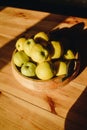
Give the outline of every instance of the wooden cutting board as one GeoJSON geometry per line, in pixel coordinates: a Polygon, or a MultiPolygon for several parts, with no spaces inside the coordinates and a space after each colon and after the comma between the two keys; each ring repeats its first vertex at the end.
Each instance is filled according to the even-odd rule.
{"type": "MultiPolygon", "coordinates": [[[[71,16],[67,16],[52,14],[49,13],[36,11],[20,9],[16,8],[6,7],[5,8],[1,8],[0,13],[0,91],[5,95],[7,96],[1,96],[0,102],[3,107],[3,101],[8,110],[9,109],[16,111],[12,108],[15,107],[14,99],[19,105],[16,106],[18,109],[20,106],[20,103],[23,104],[29,103],[30,105],[26,107],[30,107],[33,111],[34,108],[34,113],[36,116],[35,112],[36,109],[37,113],[40,111],[39,115],[41,115],[46,122],[46,119],[50,121],[51,116],[52,118],[51,122],[55,121],[53,122],[59,121],[58,125],[61,125],[60,130],[63,130],[65,124],[69,125],[70,124],[71,129],[68,130],[76,130],[76,128],[79,128],[79,130],[83,130],[81,129],[83,128],[79,126],[87,127],[87,117],[86,119],[87,113],[87,81],[87,49],[87,28],[87,19],[85,18],[80,18],[71,16]],[[37,32],[42,31],[48,32],[52,30],[57,28],[61,31],[63,31],[65,36],[67,36],[67,32],[73,31],[74,37],[72,37],[73,44],[79,43],[75,46],[77,47],[78,44],[78,49],[80,53],[81,57],[81,67],[79,75],[72,81],[64,87],[57,89],[41,92],[32,91],[26,88],[19,83],[17,81],[14,76],[12,72],[11,65],[11,59],[13,51],[15,47],[15,43],[18,38],[22,36],[27,36],[25,37],[31,36],[37,32]],[[9,99],[10,101],[10,98],[13,106],[10,109],[7,105],[10,105],[9,99]],[[67,120],[69,120],[69,122],[73,122],[78,125],[73,125],[73,127],[72,128],[72,123],[67,124],[67,120]],[[46,114],[50,116],[45,116],[46,114]],[[44,113],[45,115],[41,114],[44,113]],[[64,125],[65,120],[66,122],[64,125]]],[[[52,125],[55,126],[52,130],[57,130],[57,129],[56,125],[52,125]]],[[[49,128],[51,130],[51,123],[49,124],[48,122],[49,128]]],[[[21,108],[17,110],[19,114],[19,112],[21,108]]],[[[21,105],[23,107],[26,105],[21,105]]],[[[32,125],[31,127],[33,129],[34,129],[32,125]]],[[[48,127],[45,128],[48,130],[48,127]]],[[[2,114],[0,118],[2,118],[2,114]]],[[[29,118],[32,120],[34,119],[29,118]]],[[[22,111],[24,110],[23,108],[22,111]]]]}

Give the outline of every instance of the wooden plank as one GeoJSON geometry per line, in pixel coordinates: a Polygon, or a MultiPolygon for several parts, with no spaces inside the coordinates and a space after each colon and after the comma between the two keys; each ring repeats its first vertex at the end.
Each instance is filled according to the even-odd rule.
{"type": "MultiPolygon", "coordinates": [[[[36,130],[49,130],[47,129],[54,130],[63,130],[67,129],[71,130],[76,129],[82,130],[87,127],[85,123],[83,124],[79,124],[77,119],[73,121],[69,120],[68,121],[67,115],[66,119],[61,118],[63,117],[57,116],[49,112],[44,110],[44,109],[39,108],[31,104],[17,98],[6,93],[2,93],[0,96],[0,125],[0,129],[5,130],[5,129],[7,130],[11,129],[16,130],[27,130],[31,129],[36,130]]],[[[74,119],[76,118],[75,116],[74,119]]]]}
{"type": "Polygon", "coordinates": [[[81,84],[79,85],[83,85],[87,86],[87,67],[83,70],[85,71],[82,71],[74,81],[75,82],[81,84]]]}
{"type": "MultiPolygon", "coordinates": [[[[15,9],[11,8],[7,8],[7,6],[5,9],[0,12],[1,17],[0,18],[1,23],[3,24],[0,24],[8,27],[11,28],[15,29],[13,28],[16,27],[18,31],[21,27],[22,29],[27,29],[33,26],[36,26],[36,29],[38,26],[40,31],[41,27],[43,27],[42,29],[47,29],[46,32],[48,29],[48,27],[51,31],[52,27],[53,27],[59,22],[66,18],[66,16],[61,17],[61,15],[58,16],[60,17],[56,17],[57,15],[52,14],[43,12],[43,16],[42,13],[42,12],[37,11],[37,12],[29,10],[28,11],[26,10],[14,8],[15,9]],[[44,24],[45,25],[50,25],[46,28],[44,28],[44,24]],[[6,21],[6,17],[8,18],[6,21]],[[54,20],[55,18],[55,22],[54,20]]],[[[10,34],[9,30],[8,31],[10,34]]]]}
{"type": "MultiPolygon", "coordinates": [[[[1,81],[1,91],[4,91],[9,93],[15,96],[25,100],[26,101],[31,103],[35,105],[45,109],[57,115],[59,115],[63,117],[64,118],[66,118],[66,116],[69,110],[74,104],[82,94],[86,88],[86,86],[78,84],[74,82],[72,82],[64,87],[63,87],[59,89],[50,90],[45,92],[46,93],[42,92],[35,92],[28,90],[22,86],[16,81],[14,77],[8,77],[8,74],[11,70],[9,67],[7,75],[5,72],[1,73],[1,75],[3,74],[4,76],[4,80],[2,76],[1,81]],[[5,82],[6,84],[3,83],[5,82]],[[9,81],[10,79],[10,83],[9,81]],[[13,84],[14,82],[14,86],[13,84]]],[[[83,109],[82,110],[83,112],[83,109]]],[[[73,114],[73,111],[72,112],[73,114]]]]}
{"type": "Polygon", "coordinates": [[[4,95],[3,92],[0,96],[0,129],[5,130],[5,129],[8,130],[10,129],[15,130],[30,130],[28,129],[36,130],[46,130],[50,129],[55,130],[61,129],[62,130],[64,129],[64,119],[60,118],[62,117],[58,117],[54,115],[53,115],[47,111],[44,110],[32,105],[33,104],[30,104],[12,96],[9,97],[9,95],[5,93],[4,95]]]}

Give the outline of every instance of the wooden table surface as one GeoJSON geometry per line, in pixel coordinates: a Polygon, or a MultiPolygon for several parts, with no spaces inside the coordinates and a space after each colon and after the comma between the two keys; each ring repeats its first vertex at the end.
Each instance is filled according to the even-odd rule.
{"type": "Polygon", "coordinates": [[[80,18],[76,17],[59,15],[42,12],[35,11],[9,7],[0,7],[0,130],[86,130],[87,128],[87,28],[87,19],[85,18],[80,18]],[[51,30],[58,28],[66,32],[70,30],[74,31],[72,41],[73,39],[73,44],[79,43],[78,44],[78,46],[77,46],[81,56],[81,67],[79,75],[67,85],[61,88],[47,91],[45,92],[38,92],[32,91],[26,88],[16,81],[16,80],[12,72],[11,65],[11,59],[13,51],[15,47],[15,43],[18,38],[22,36],[26,36],[26,37],[30,36],[35,33],[41,31],[49,32],[51,30]]]}

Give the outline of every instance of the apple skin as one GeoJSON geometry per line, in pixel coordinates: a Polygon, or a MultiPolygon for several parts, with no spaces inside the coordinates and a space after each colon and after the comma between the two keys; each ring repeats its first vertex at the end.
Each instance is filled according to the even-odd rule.
{"type": "Polygon", "coordinates": [[[68,75],[67,74],[67,64],[65,62],[61,61],[57,61],[55,64],[57,72],[56,71],[56,76],[68,75]]]}
{"type": "Polygon", "coordinates": [[[35,72],[36,66],[34,63],[30,62],[27,62],[23,64],[21,68],[21,73],[26,76],[30,77],[34,77],[35,76],[35,72]]]}
{"type": "Polygon", "coordinates": [[[35,42],[32,38],[30,38],[27,40],[26,41],[24,44],[24,51],[30,58],[31,50],[36,43],[35,42]]]}
{"type": "Polygon", "coordinates": [[[13,61],[16,66],[21,67],[22,65],[23,64],[28,61],[29,61],[29,57],[23,52],[25,51],[18,51],[14,53],[13,56],[13,61]]]}
{"type": "Polygon", "coordinates": [[[49,53],[48,52],[42,45],[38,44],[34,45],[31,51],[31,59],[36,62],[39,63],[45,61],[48,57],[49,53]]]}
{"type": "Polygon", "coordinates": [[[50,63],[46,61],[44,62],[43,62],[37,65],[36,70],[36,75],[39,79],[43,80],[47,80],[51,79],[54,75],[53,69],[50,63]]]}
{"type": "Polygon", "coordinates": [[[53,52],[52,59],[55,59],[60,58],[63,52],[62,46],[61,46],[60,42],[56,41],[51,41],[51,43],[53,47],[54,51],[53,52]]]}
{"type": "Polygon", "coordinates": [[[75,57],[73,51],[69,49],[69,51],[68,49],[65,55],[64,53],[64,58],[68,60],[75,59],[75,57]]]}
{"type": "Polygon", "coordinates": [[[38,33],[34,36],[34,40],[35,40],[39,38],[44,39],[42,40],[48,41],[49,39],[48,35],[44,32],[40,32],[38,33]]]}
{"type": "Polygon", "coordinates": [[[24,48],[24,43],[26,42],[26,38],[22,38],[24,37],[20,38],[19,38],[16,43],[16,48],[18,51],[22,51],[24,48]]]}

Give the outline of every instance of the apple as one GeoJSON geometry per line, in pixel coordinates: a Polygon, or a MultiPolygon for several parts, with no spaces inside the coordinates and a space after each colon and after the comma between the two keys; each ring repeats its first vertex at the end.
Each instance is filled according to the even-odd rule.
{"type": "Polygon", "coordinates": [[[36,66],[34,63],[30,62],[27,62],[23,64],[21,68],[21,73],[26,76],[32,77],[35,76],[35,72],[36,66]]]}
{"type": "Polygon", "coordinates": [[[47,49],[45,49],[42,45],[38,44],[35,44],[32,49],[31,51],[31,55],[30,55],[32,60],[38,63],[45,61],[48,57],[49,53],[48,53],[47,49]]]}
{"type": "Polygon", "coordinates": [[[57,73],[56,71],[56,76],[60,76],[68,74],[67,73],[67,64],[65,62],[61,61],[56,61],[55,66],[56,64],[56,69],[57,73]]]}
{"type": "Polygon", "coordinates": [[[42,40],[48,41],[49,39],[48,35],[44,32],[40,32],[38,33],[34,36],[34,40],[35,40],[39,38],[44,39],[42,40]]]}
{"type": "Polygon", "coordinates": [[[54,50],[53,51],[52,59],[60,58],[63,52],[62,46],[61,46],[60,42],[56,41],[51,41],[51,43],[53,47],[54,50]]]}
{"type": "Polygon", "coordinates": [[[22,65],[23,64],[28,61],[29,61],[29,57],[23,52],[25,51],[18,51],[14,53],[13,56],[13,61],[16,66],[21,67],[22,65]]]}
{"type": "Polygon", "coordinates": [[[26,38],[22,38],[24,37],[20,38],[19,38],[16,43],[16,48],[19,52],[20,51],[24,49],[24,44],[26,40],[26,38]]]}
{"type": "Polygon", "coordinates": [[[41,62],[41,63],[37,65],[36,70],[36,75],[39,79],[43,80],[47,80],[51,79],[54,75],[52,64],[48,63],[50,62],[45,61],[43,62],[41,62]]]}
{"type": "Polygon", "coordinates": [[[36,43],[35,42],[32,38],[30,38],[27,40],[26,41],[24,44],[24,51],[29,57],[31,53],[31,50],[36,43]]]}
{"type": "Polygon", "coordinates": [[[75,59],[75,57],[73,51],[69,49],[69,51],[68,49],[65,55],[64,53],[64,58],[69,60],[74,59],[75,59]]]}

